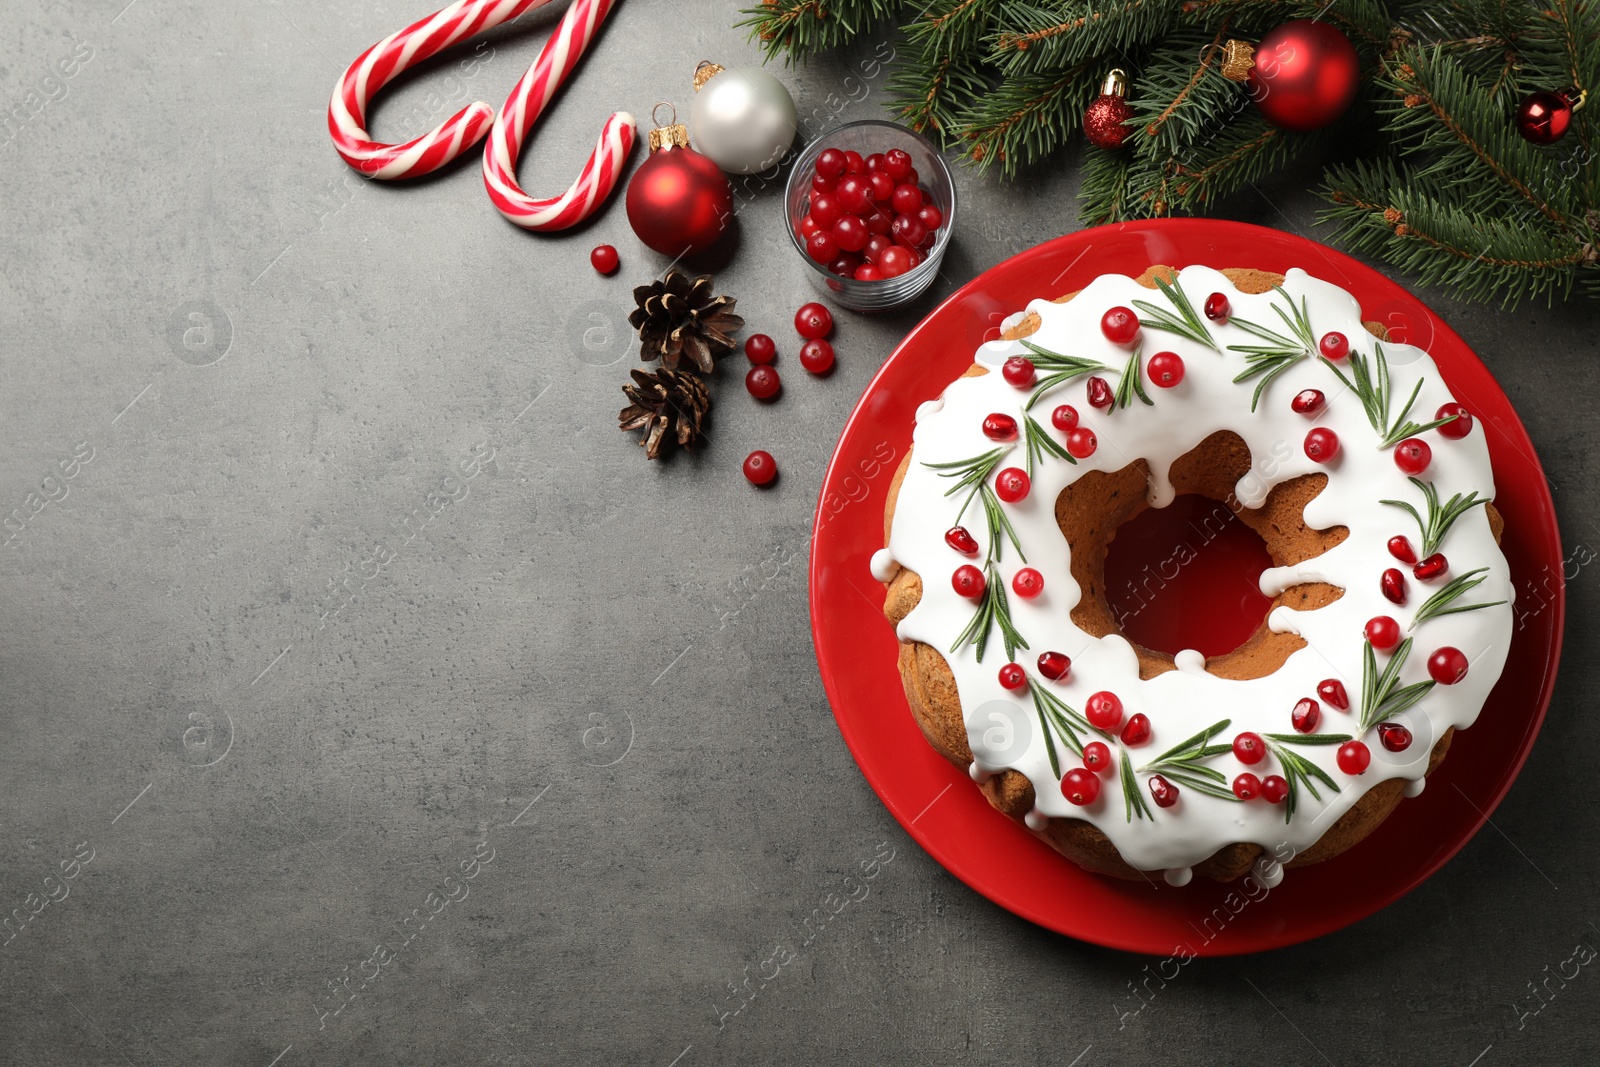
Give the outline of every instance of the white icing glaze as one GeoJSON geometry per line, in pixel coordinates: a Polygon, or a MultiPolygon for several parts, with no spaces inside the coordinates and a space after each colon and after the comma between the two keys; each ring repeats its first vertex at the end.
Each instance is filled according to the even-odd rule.
{"type": "MultiPolygon", "coordinates": [[[[1030,646],[1016,654],[1031,679],[1080,712],[1091,692],[1116,692],[1129,715],[1143,712],[1152,722],[1151,740],[1128,752],[1136,767],[1223,718],[1231,721],[1220,742],[1244,731],[1290,734],[1290,710],[1324,678],[1341,678],[1354,705],[1344,713],[1324,704],[1320,732],[1358,734],[1364,623],[1385,614],[1407,627],[1415,610],[1443,581],[1423,585],[1406,573],[1410,602],[1399,608],[1382,597],[1378,576],[1396,563],[1385,549],[1388,538],[1403,533],[1419,545],[1417,526],[1404,511],[1378,503],[1385,498],[1424,504],[1366,419],[1360,402],[1315,358],[1298,362],[1268,385],[1255,414],[1249,408],[1255,381],[1234,384],[1245,357],[1227,346],[1260,343],[1236,324],[1206,323],[1221,352],[1175,334],[1143,328],[1143,354],[1174,351],[1185,360],[1185,379],[1172,390],[1146,386],[1154,403],[1101,412],[1087,405],[1082,377],[1042,397],[1032,413],[1059,442],[1048,415],[1056,404],[1071,403],[1100,442],[1096,453],[1075,465],[1047,456],[1035,469],[1027,498],[1004,506],[1030,565],[1043,573],[1045,593],[1033,600],[1010,597],[1011,618],[1030,646]],[[1315,559],[1262,573],[1261,589],[1269,597],[1298,582],[1325,581],[1346,590],[1339,600],[1311,612],[1274,608],[1267,625],[1308,642],[1271,676],[1241,682],[1206,674],[1199,652],[1178,653],[1178,670],[1141,681],[1134,649],[1121,635],[1094,637],[1075,626],[1069,614],[1081,597],[1053,511],[1060,492],[1088,470],[1116,471],[1142,457],[1150,463],[1152,503],[1163,505],[1174,497],[1167,475],[1171,462],[1223,428],[1240,434],[1254,457],[1253,471],[1238,482],[1235,495],[1247,506],[1258,506],[1275,484],[1309,473],[1328,473],[1328,487],[1304,509],[1311,528],[1347,527],[1347,540],[1315,559]],[[1336,430],[1342,450],[1331,466],[1306,457],[1301,442],[1313,424],[1336,430]],[[1047,682],[1033,669],[1036,656],[1049,649],[1069,655],[1073,666],[1066,682],[1047,682]],[[1308,387],[1324,391],[1328,406],[1313,420],[1291,410],[1290,398],[1308,387]]],[[[1418,741],[1401,754],[1384,752],[1374,730],[1361,737],[1374,755],[1367,773],[1353,777],[1338,771],[1335,745],[1294,748],[1343,787],[1316,799],[1301,789],[1296,815],[1286,824],[1284,805],[1220,800],[1183,787],[1177,805],[1129,820],[1116,774],[1104,776],[1099,799],[1083,808],[1068,803],[1057,784],[1029,694],[1001,688],[996,675],[1006,656],[996,633],[980,664],[971,643],[951,652],[975,607],[953,591],[949,575],[966,560],[943,542],[961,501],[927,463],[961,461],[996,447],[980,430],[984,416],[997,411],[1021,419],[1028,394],[1007,384],[997,369],[1009,356],[1029,354],[1020,343],[999,341],[982,345],[976,356],[992,373],[957,380],[918,410],[912,461],[900,488],[888,549],[892,559],[922,576],[922,600],[897,628],[900,640],[929,643],[949,661],[966,712],[974,781],[1010,767],[1030,778],[1041,816],[1086,819],[1107,835],[1130,865],[1148,871],[1190,867],[1230,843],[1253,841],[1286,858],[1309,847],[1371,787],[1390,777],[1421,781],[1432,740],[1451,727],[1470,727],[1503,667],[1511,629],[1513,588],[1482,506],[1457,518],[1442,545],[1453,575],[1488,568],[1471,601],[1507,600],[1505,605],[1434,618],[1419,626],[1399,684],[1426,680],[1428,654],[1443,645],[1460,648],[1472,663],[1467,677],[1454,686],[1438,686],[1406,716],[1418,741]],[[972,710],[995,700],[1015,702],[1018,722],[1034,724],[1030,736],[991,752],[972,710]]],[[[1113,385],[1129,353],[1102,337],[1099,317],[1111,306],[1166,299],[1124,276],[1106,275],[1064,305],[1036,299],[1028,307],[1043,323],[1029,340],[1049,350],[1100,361],[1113,385]]],[[[1450,441],[1429,430],[1433,462],[1424,475],[1445,499],[1458,492],[1494,496],[1484,429],[1476,424],[1466,438],[1450,441]]],[[[1282,286],[1296,304],[1305,299],[1314,337],[1336,329],[1371,361],[1375,346],[1352,296],[1295,268],[1282,286]]],[[[1425,351],[1384,342],[1393,381],[1392,414],[1422,382],[1410,419],[1425,423],[1451,396],[1425,351]]],[[[1197,308],[1213,292],[1225,293],[1237,318],[1282,328],[1271,304],[1282,296],[1240,293],[1218,270],[1194,265],[1178,281],[1197,308]]],[[[976,504],[961,520],[982,546],[988,537],[976,504]]],[[[1246,768],[1227,753],[1206,761],[1230,779],[1246,768]]],[[[1021,564],[1008,543],[997,566],[1007,583],[1021,564]]],[[[1249,769],[1260,776],[1282,772],[1275,755],[1249,769]]],[[[1024,465],[1019,442],[1002,466],[1024,465]]],[[[1078,763],[1062,749],[1062,771],[1078,763]]]]}
{"type": "Polygon", "coordinates": [[[1407,781],[1403,789],[1405,796],[1413,798],[1422,794],[1426,788],[1427,780],[1424,776],[1415,779],[1407,781]]]}
{"type": "Polygon", "coordinates": [[[1036,807],[1024,815],[1024,823],[1031,830],[1042,831],[1048,826],[1049,818],[1036,807]]]}
{"type": "Polygon", "coordinates": [[[1252,873],[1256,880],[1269,889],[1275,888],[1282,883],[1284,876],[1284,865],[1269,854],[1264,854],[1256,859],[1252,866],[1252,873]]]}
{"type": "Polygon", "coordinates": [[[1187,885],[1193,879],[1193,871],[1191,867],[1168,868],[1163,873],[1164,880],[1171,886],[1180,887],[1187,885]]]}
{"type": "Polygon", "coordinates": [[[898,570],[898,565],[889,550],[885,548],[874,553],[870,562],[870,570],[874,579],[880,582],[887,583],[892,579],[898,570]]]}

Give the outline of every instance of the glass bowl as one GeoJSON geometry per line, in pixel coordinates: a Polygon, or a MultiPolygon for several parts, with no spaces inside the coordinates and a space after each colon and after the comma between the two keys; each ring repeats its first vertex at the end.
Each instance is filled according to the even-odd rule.
{"type": "Polygon", "coordinates": [[[839,126],[821,135],[802,152],[791,169],[785,195],[786,220],[791,243],[808,268],[815,288],[839,304],[856,311],[881,311],[905,304],[926,290],[937,276],[956,221],[956,195],[951,173],[935,146],[914,131],[895,123],[878,120],[864,120],[839,126]],[[864,156],[900,148],[911,156],[921,184],[944,217],[934,244],[919,265],[901,276],[875,281],[861,281],[836,275],[808,255],[798,232],[799,221],[807,214],[812,193],[811,182],[818,156],[827,148],[858,152],[864,156]]]}

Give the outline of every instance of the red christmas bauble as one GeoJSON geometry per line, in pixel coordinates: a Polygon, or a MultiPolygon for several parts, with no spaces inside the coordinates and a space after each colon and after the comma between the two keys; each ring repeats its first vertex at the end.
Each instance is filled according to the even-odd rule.
{"type": "Polygon", "coordinates": [[[1127,83],[1123,70],[1115,69],[1109,73],[1102,87],[1102,92],[1086,109],[1083,120],[1086,139],[1095,146],[1105,150],[1114,150],[1122,147],[1131,130],[1125,123],[1132,117],[1133,111],[1126,98],[1127,83]]]}
{"type": "Polygon", "coordinates": [[[1267,33],[1256,48],[1248,80],[1250,94],[1264,118],[1272,124],[1293,131],[1310,131],[1329,125],[1348,109],[1359,87],[1359,59],[1348,37],[1328,23],[1302,18],[1285,24],[1267,33]]]}
{"type": "Polygon", "coordinates": [[[732,191],[726,176],[712,160],[689,148],[668,148],[654,152],[631,177],[625,200],[629,224],[642,242],[655,251],[673,257],[703,251],[715,243],[726,230],[733,213],[732,191]]]}
{"type": "Polygon", "coordinates": [[[1515,123],[1518,131],[1525,140],[1538,145],[1547,145],[1555,143],[1565,136],[1570,125],[1573,111],[1571,102],[1564,94],[1540,90],[1524,98],[1518,108],[1515,123]]]}

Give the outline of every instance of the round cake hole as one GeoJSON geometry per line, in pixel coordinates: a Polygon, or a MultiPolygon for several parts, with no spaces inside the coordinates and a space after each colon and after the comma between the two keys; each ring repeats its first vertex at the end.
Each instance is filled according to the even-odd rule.
{"type": "Polygon", "coordinates": [[[1118,528],[1108,547],[1104,571],[1104,592],[1120,632],[1131,641],[1153,651],[1173,654],[1191,648],[1209,657],[1222,655],[1242,645],[1261,625],[1273,601],[1259,591],[1259,575],[1273,563],[1261,538],[1220,502],[1197,494],[1182,494],[1169,507],[1145,509],[1118,528]]]}

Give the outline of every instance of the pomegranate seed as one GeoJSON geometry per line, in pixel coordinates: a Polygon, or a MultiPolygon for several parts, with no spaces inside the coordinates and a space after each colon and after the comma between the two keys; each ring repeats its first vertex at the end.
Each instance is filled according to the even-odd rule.
{"type": "Polygon", "coordinates": [[[1007,359],[1003,365],[1002,372],[1003,376],[1008,383],[1019,389],[1026,389],[1032,386],[1036,380],[1036,368],[1033,362],[1027,358],[1018,356],[1007,359]]]}
{"type": "Polygon", "coordinates": [[[1153,799],[1159,808],[1169,808],[1177,802],[1179,795],[1179,789],[1160,775],[1152,775],[1147,783],[1153,799]]]}
{"type": "Polygon", "coordinates": [[[952,549],[969,556],[975,556],[980,549],[975,539],[967,529],[959,525],[952,528],[945,533],[945,541],[952,549]]]}
{"type": "Polygon", "coordinates": [[[1173,388],[1183,381],[1185,373],[1185,366],[1181,357],[1171,352],[1161,352],[1150,357],[1146,369],[1152,383],[1161,388],[1173,388]]]}
{"type": "Polygon", "coordinates": [[[1027,679],[1024,669],[1016,663],[1008,663],[1000,668],[998,675],[999,682],[1005,689],[1013,691],[1025,688],[1027,684],[1027,679]]]}
{"type": "Polygon", "coordinates": [[[774,368],[764,365],[756,365],[747,372],[745,380],[746,387],[752,396],[760,400],[770,400],[781,390],[781,379],[774,368]]]}
{"type": "Polygon", "coordinates": [[[1093,431],[1085,427],[1079,427],[1074,429],[1068,434],[1066,447],[1069,454],[1078,459],[1086,459],[1095,453],[1097,446],[1097,439],[1093,431]]]}
{"type": "Polygon", "coordinates": [[[1464,406],[1458,403],[1448,403],[1441,406],[1435,413],[1435,420],[1456,416],[1452,421],[1446,423],[1436,428],[1440,436],[1448,439],[1460,439],[1469,435],[1475,422],[1464,406]]]}
{"type": "Polygon", "coordinates": [[[1149,740],[1151,733],[1151,724],[1149,718],[1142,713],[1137,713],[1129,717],[1120,735],[1122,742],[1131,747],[1136,747],[1143,744],[1149,740]]]}
{"type": "Polygon", "coordinates": [[[1033,599],[1040,595],[1044,588],[1044,581],[1041,572],[1031,567],[1024,567],[1014,575],[1012,583],[1015,594],[1024,599],[1033,599]]]}
{"type": "Polygon", "coordinates": [[[1387,651],[1395,647],[1400,642],[1400,626],[1391,616],[1378,616],[1368,621],[1364,630],[1367,640],[1376,650],[1387,651]]]}
{"type": "Polygon", "coordinates": [[[1321,411],[1325,405],[1326,400],[1325,395],[1320,389],[1306,389],[1295,395],[1291,403],[1292,410],[1297,413],[1305,415],[1313,415],[1321,411]]]}
{"type": "Polygon", "coordinates": [[[1076,768],[1066,772],[1061,781],[1061,789],[1064,797],[1074,805],[1085,806],[1094,802],[1100,793],[1100,781],[1097,775],[1087,769],[1076,768]]]}
{"type": "Polygon", "coordinates": [[[1085,767],[1090,770],[1097,772],[1108,770],[1112,765],[1112,758],[1110,748],[1103,742],[1095,741],[1084,745],[1082,761],[1085,767]]]}
{"type": "Polygon", "coordinates": [[[1267,754],[1266,744],[1260,736],[1252,732],[1244,732],[1237,735],[1232,742],[1233,755],[1243,764],[1252,765],[1259,763],[1267,754]]]}
{"type": "Polygon", "coordinates": [[[1336,331],[1327,333],[1320,339],[1319,348],[1322,355],[1332,361],[1338,361],[1344,359],[1349,353],[1349,341],[1345,335],[1336,331]]]}
{"type": "Polygon", "coordinates": [[[822,375],[831,370],[835,362],[835,352],[830,342],[822,339],[810,339],[803,344],[799,352],[799,359],[804,369],[814,375],[822,375]]]}
{"type": "Polygon", "coordinates": [[[1030,488],[1030,479],[1024,470],[1012,467],[1001,470],[996,477],[995,490],[1000,499],[1007,503],[1015,503],[1021,501],[1028,495],[1030,488]]]}
{"type": "Polygon", "coordinates": [[[1062,404],[1054,409],[1051,416],[1052,423],[1059,431],[1068,432],[1076,428],[1079,422],[1079,415],[1076,409],[1069,405],[1062,404]]]}
{"type": "Polygon", "coordinates": [[[1360,741],[1351,741],[1342,745],[1337,751],[1336,760],[1339,769],[1346,774],[1354,776],[1363,774],[1370,764],[1371,755],[1367,745],[1360,741]]]}
{"type": "Polygon", "coordinates": [[[1049,650],[1038,657],[1037,666],[1041,675],[1050,680],[1057,681],[1066,678],[1070,671],[1071,662],[1069,657],[1061,653],[1049,650]]]}
{"type": "Polygon", "coordinates": [[[831,313],[825,305],[815,302],[804,304],[796,313],[794,323],[797,331],[801,337],[809,339],[825,338],[831,334],[834,324],[831,313]]]}
{"type": "Polygon", "coordinates": [[[1289,793],[1289,786],[1286,779],[1278,775],[1269,775],[1261,781],[1261,795],[1268,803],[1277,804],[1284,802],[1287,798],[1289,793]]]}
{"type": "Polygon", "coordinates": [[[1295,706],[1292,712],[1291,719],[1294,730],[1299,733],[1310,734],[1315,732],[1320,722],[1321,714],[1320,706],[1316,700],[1309,698],[1302,698],[1295,706]]]}
{"type": "Polygon", "coordinates": [[[1131,345],[1140,332],[1140,323],[1134,312],[1129,308],[1122,306],[1114,306],[1102,316],[1101,327],[1103,335],[1112,343],[1125,346],[1131,345]]]}
{"type": "Polygon", "coordinates": [[[1403,752],[1412,744],[1413,738],[1409,729],[1397,723],[1385,722],[1377,726],[1380,742],[1386,750],[1393,752],[1403,752]]]}
{"type": "Polygon", "coordinates": [[[1448,569],[1448,559],[1441,553],[1434,553],[1416,564],[1413,570],[1414,576],[1420,581],[1431,581],[1443,575],[1448,569]]]}
{"type": "Polygon", "coordinates": [[[620,260],[618,252],[612,245],[602,244],[594,248],[591,252],[591,263],[594,269],[603,275],[609,275],[618,269],[620,260]]]}
{"type": "Polygon", "coordinates": [[[1347,692],[1342,682],[1337,679],[1325,679],[1317,685],[1317,692],[1323,701],[1339,710],[1349,710],[1349,700],[1347,692]]]}
{"type": "Polygon", "coordinates": [[[1123,706],[1119,698],[1113,693],[1106,691],[1100,691],[1090,695],[1085,704],[1085,716],[1092,725],[1102,730],[1113,730],[1122,722],[1123,706]]]}
{"type": "Polygon", "coordinates": [[[1001,413],[992,413],[985,417],[982,425],[983,433],[992,440],[1001,441],[1011,441],[1016,439],[1018,435],[1018,424],[1014,417],[1001,413]]]}
{"type": "Polygon", "coordinates": [[[1244,772],[1235,777],[1232,783],[1232,791],[1237,798],[1242,801],[1249,801],[1259,794],[1261,787],[1261,781],[1254,773],[1244,772]]]}
{"type": "Polygon", "coordinates": [[[1425,471],[1431,462],[1431,447],[1419,438],[1409,438],[1397,445],[1393,453],[1396,464],[1401,471],[1409,475],[1418,475],[1425,471]]]}
{"type": "Polygon", "coordinates": [[[1333,430],[1325,427],[1317,427],[1309,431],[1304,442],[1304,451],[1307,457],[1319,464],[1329,464],[1337,456],[1340,446],[1338,436],[1333,430]]]}
{"type": "Polygon", "coordinates": [[[1404,605],[1407,600],[1407,592],[1403,573],[1398,568],[1387,568],[1381,576],[1381,589],[1385,598],[1397,605],[1404,605]]]}
{"type": "Polygon", "coordinates": [[[1429,657],[1428,668],[1430,676],[1437,682],[1444,685],[1452,685],[1458,683],[1467,676],[1469,665],[1467,657],[1457,648],[1445,646],[1438,649],[1429,657]]]}
{"type": "Polygon", "coordinates": [[[1226,322],[1231,316],[1231,305],[1225,295],[1218,291],[1209,295],[1204,304],[1204,313],[1208,320],[1226,322]]]}
{"type": "Polygon", "coordinates": [[[1114,395],[1107,381],[1098,375],[1088,378],[1087,385],[1087,401],[1093,408],[1102,409],[1110,407],[1114,399],[1114,395]]]}
{"type": "Polygon", "coordinates": [[[776,356],[776,344],[770,336],[758,333],[750,336],[746,341],[744,347],[747,358],[751,364],[760,365],[771,364],[776,356]]]}
{"type": "Polygon", "coordinates": [[[982,598],[986,590],[986,578],[981,570],[970,564],[957,567],[952,577],[952,586],[958,594],[968,599],[977,600],[982,598]]]}
{"type": "Polygon", "coordinates": [[[750,453],[743,462],[742,469],[745,477],[755,486],[764,486],[769,484],[776,478],[778,471],[774,458],[766,451],[758,450],[750,453]]]}
{"type": "Polygon", "coordinates": [[[1390,553],[1394,558],[1409,565],[1417,564],[1417,558],[1415,551],[1408,538],[1402,535],[1398,535],[1389,539],[1387,546],[1390,553]]]}

